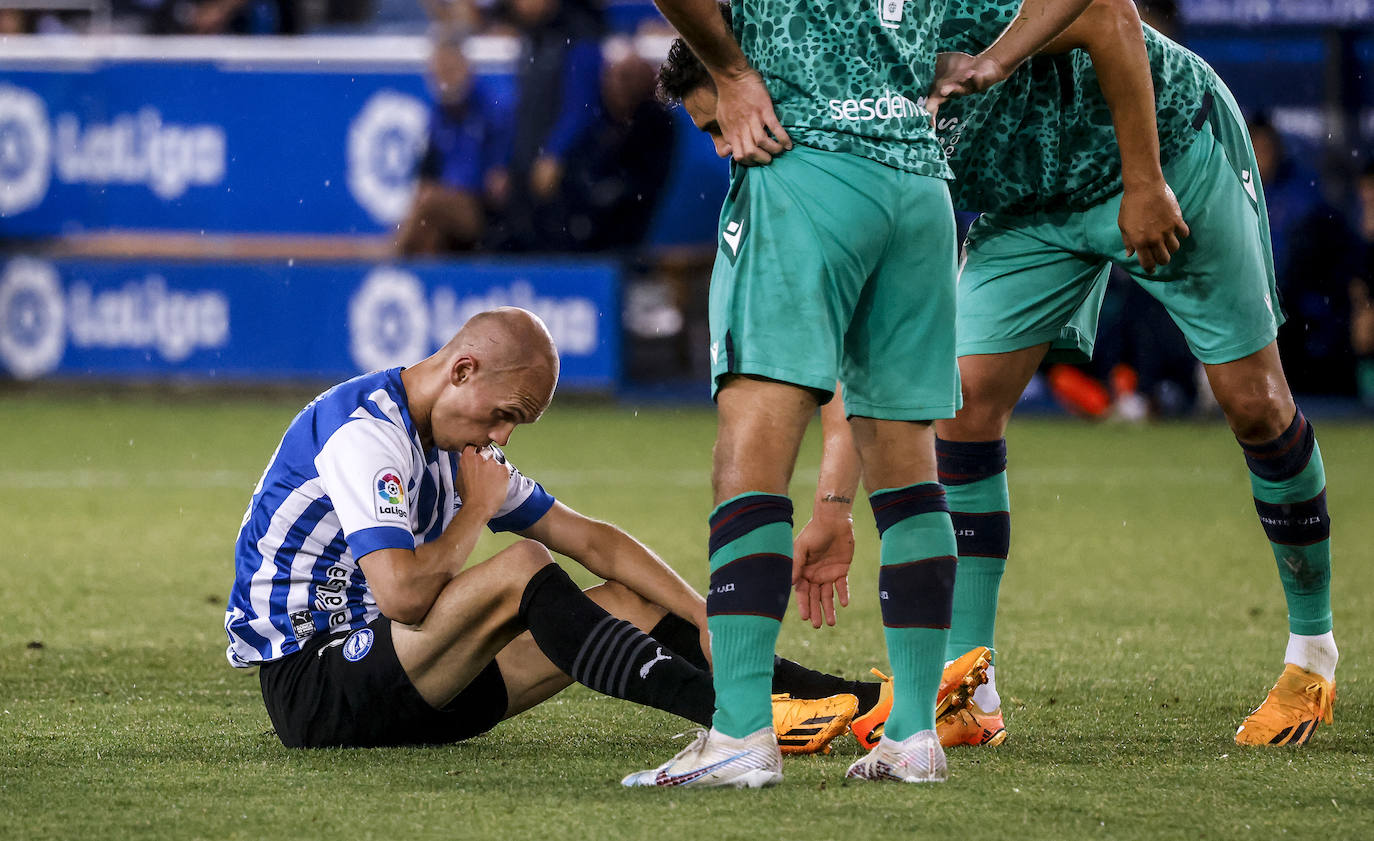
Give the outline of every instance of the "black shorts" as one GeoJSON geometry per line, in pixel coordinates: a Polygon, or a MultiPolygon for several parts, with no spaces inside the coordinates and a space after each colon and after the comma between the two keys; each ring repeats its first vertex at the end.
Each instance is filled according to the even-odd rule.
{"type": "Polygon", "coordinates": [[[259,674],[264,702],[277,734],[286,747],[370,747],[453,743],[491,730],[504,716],[509,702],[504,681],[495,661],[491,662],[444,709],[435,709],[422,698],[407,676],[394,651],[391,620],[381,617],[349,634],[315,635],[297,652],[261,666],[259,674]]]}

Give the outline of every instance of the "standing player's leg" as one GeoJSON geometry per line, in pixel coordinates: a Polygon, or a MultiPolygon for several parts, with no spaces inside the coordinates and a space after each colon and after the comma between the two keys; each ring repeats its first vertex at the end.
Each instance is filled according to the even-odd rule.
{"type": "MultiPolygon", "coordinates": [[[[936,422],[939,481],[945,486],[958,549],[958,573],[954,588],[952,626],[944,657],[951,665],[947,680],[959,680],[982,650],[995,657],[995,628],[1000,587],[1009,554],[1011,523],[1005,431],[1017,402],[1050,346],[1045,343],[1008,352],[963,356],[958,360],[965,404],[955,419],[936,422]]],[[[998,746],[1007,738],[996,686],[995,665],[989,665],[967,708],[941,724],[940,733],[944,746],[963,744],[998,746]]]]}
{"type": "Polygon", "coordinates": [[[718,394],[719,424],[713,462],[713,484],[716,507],[710,518],[710,581],[707,598],[708,625],[711,633],[717,709],[713,722],[714,730],[733,738],[743,738],[769,725],[768,695],[772,680],[775,645],[790,594],[791,574],[792,503],[786,494],[802,437],[819,403],[809,391],[780,383],[741,377],[729,380],[718,394]]]}
{"type": "Polygon", "coordinates": [[[726,377],[717,395],[719,422],[712,477],[716,506],[710,517],[707,619],[711,637],[715,706],[711,729],[662,767],[629,775],[622,783],[629,786],[720,785],[751,788],[774,784],[781,779],[778,746],[772,727],[771,692],[776,642],[791,589],[792,506],[787,489],[802,437],[819,403],[810,392],[788,384],[742,376],[726,377]]]}
{"type": "Polygon", "coordinates": [[[959,405],[959,382],[955,353],[955,232],[947,185],[935,179],[912,175],[903,180],[892,241],[860,298],[846,337],[842,374],[845,406],[880,537],[880,603],[886,645],[893,674],[893,705],[876,748],[849,768],[848,777],[923,783],[947,779],[946,761],[935,730],[938,692],[949,630],[957,551],[944,489],[938,484],[932,419],[952,417],[959,405]]]}
{"type": "Polygon", "coordinates": [[[625,785],[759,786],[781,780],[776,742],[767,728],[775,643],[791,590],[792,504],[786,494],[800,442],[822,396],[829,397],[838,376],[845,331],[866,281],[890,237],[891,169],[861,157],[797,146],[764,167],[737,167],[721,217],[721,238],[710,289],[712,373],[720,423],[712,466],[716,507],[710,517],[710,583],[707,602],[717,707],[711,731],[660,768],[626,777],[625,785]]]}
{"type": "MultiPolygon", "coordinates": [[[[1263,703],[1241,726],[1235,738],[1240,744],[1304,744],[1322,721],[1331,722],[1337,652],[1331,625],[1329,522],[1326,506],[1324,467],[1312,428],[1293,401],[1281,367],[1275,339],[1284,314],[1279,310],[1264,194],[1244,120],[1228,90],[1216,80],[1207,122],[1192,147],[1165,168],[1169,183],[1182,186],[1177,197],[1193,231],[1171,263],[1150,276],[1133,269],[1138,284],[1163,303],[1184,334],[1195,357],[1204,364],[1210,384],[1243,451],[1250,473],[1253,499],[1275,557],[1288,605],[1290,633],[1283,674],[1263,703]]],[[[1107,237],[1105,214],[1093,227],[1107,237]]]]}
{"type": "MultiPolygon", "coordinates": [[[[995,664],[997,649],[994,636],[1000,587],[1010,547],[1010,514],[1005,431],[1016,404],[1039,364],[1050,351],[1082,359],[1091,356],[1109,268],[1102,259],[1083,259],[1084,246],[1075,240],[1077,227],[984,215],[970,229],[958,287],[958,349],[964,404],[954,419],[936,421],[939,479],[945,486],[958,545],[958,563],[945,683],[961,680],[985,648],[995,664]]],[[[998,745],[1007,738],[996,686],[996,665],[986,669],[986,682],[976,688],[971,704],[937,722],[943,745],[998,745]]]]}
{"type": "Polygon", "coordinates": [[[1288,608],[1289,638],[1284,658],[1285,671],[1267,699],[1240,727],[1235,738],[1242,744],[1305,744],[1322,720],[1331,723],[1338,652],[1332,631],[1330,530],[1324,466],[1313,428],[1293,401],[1281,367],[1276,343],[1271,343],[1259,351],[1235,362],[1205,366],[1209,382],[1243,451],[1259,520],[1272,547],[1288,608]]]}
{"type": "MultiPolygon", "coordinates": [[[[891,421],[856,416],[849,420],[862,464],[864,487],[876,489],[869,496],[880,538],[879,591],[885,640],[893,676],[893,704],[874,754],[893,753],[912,763],[901,778],[911,781],[941,781],[948,775],[935,731],[937,699],[949,630],[957,551],[944,490],[936,480],[933,430],[929,422],[891,421]]],[[[851,775],[867,777],[869,756],[851,768],[851,775]]]]}

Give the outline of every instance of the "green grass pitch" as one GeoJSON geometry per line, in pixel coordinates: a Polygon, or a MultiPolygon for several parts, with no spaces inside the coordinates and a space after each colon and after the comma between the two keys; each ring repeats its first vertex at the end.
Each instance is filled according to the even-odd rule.
{"type": "MultiPolygon", "coordinates": [[[[1030,420],[1014,423],[1010,439],[1015,536],[1002,599],[999,676],[1011,736],[1001,749],[950,751],[951,781],[943,786],[846,785],[841,774],[860,749],[846,736],[829,756],[788,758],[784,785],[763,792],[623,791],[620,776],[668,758],[684,723],[577,688],[469,743],[434,749],[287,751],[272,737],[254,673],[226,665],[221,617],[232,574],[231,549],[248,497],[281,432],[306,397],[232,400],[76,397],[0,396],[0,470],[6,490],[0,548],[0,839],[550,839],[1167,838],[1374,838],[1374,669],[1367,663],[1374,636],[1374,430],[1316,419],[1330,481],[1337,635],[1342,649],[1335,720],[1302,749],[1240,750],[1231,741],[1235,726],[1278,676],[1286,632],[1285,611],[1272,557],[1256,521],[1241,456],[1221,423],[1132,428],[1030,420]]],[[[701,586],[713,416],[702,410],[603,408],[568,401],[514,436],[511,459],[566,503],[629,529],[701,586]]],[[[858,676],[885,664],[876,601],[876,541],[868,511],[860,509],[853,603],[835,628],[816,632],[788,617],[779,651],[815,666],[858,676]]],[[[808,511],[819,447],[812,436],[792,488],[800,524],[808,511]]]]}

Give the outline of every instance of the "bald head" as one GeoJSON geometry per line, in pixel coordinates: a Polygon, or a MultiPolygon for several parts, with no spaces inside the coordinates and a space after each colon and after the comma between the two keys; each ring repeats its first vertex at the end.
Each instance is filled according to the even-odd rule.
{"type": "Polygon", "coordinates": [[[543,321],[533,313],[516,307],[502,307],[479,313],[471,317],[439,353],[451,359],[463,355],[472,355],[495,372],[512,372],[519,371],[542,372],[549,376],[551,386],[556,383],[559,367],[558,355],[552,338],[543,321]]]}
{"type": "Polygon", "coordinates": [[[560,370],[557,350],[546,326],[535,314],[519,308],[503,307],[473,315],[444,347],[426,359],[402,372],[410,412],[424,443],[455,451],[469,445],[480,447],[492,442],[504,445],[515,426],[536,421],[550,404],[560,370]]]}

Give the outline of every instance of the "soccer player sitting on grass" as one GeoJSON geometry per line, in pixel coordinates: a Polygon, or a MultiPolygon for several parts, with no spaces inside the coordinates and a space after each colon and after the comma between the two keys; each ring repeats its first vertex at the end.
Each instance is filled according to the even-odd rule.
{"type": "MultiPolygon", "coordinates": [[[[266,708],[282,744],[294,747],[436,744],[470,738],[556,694],[574,679],[600,692],[708,723],[715,704],[706,656],[704,600],[655,555],[623,531],[570,510],[512,467],[494,445],[505,445],[517,425],[536,421],[550,403],[559,370],[554,344],[542,322],[525,310],[503,308],[475,315],[444,348],[412,367],[365,374],[334,387],[311,402],[290,424],[253,495],[235,547],[235,580],[226,611],[227,657],[235,667],[257,666],[266,708]],[[483,527],[527,537],[479,563],[470,556],[483,527]],[[584,593],[552,559],[551,550],[572,558],[606,581],[584,593]]],[[[774,698],[773,711],[780,736],[798,752],[813,752],[846,727],[861,697],[868,707],[879,703],[880,685],[846,681],[778,659],[774,670],[776,691],[796,696],[774,698]]]]}
{"type": "MultiPolygon", "coordinates": [[[[1332,713],[1337,650],[1332,633],[1329,533],[1324,469],[1312,428],[1295,404],[1284,376],[1274,338],[1284,317],[1278,303],[1263,190],[1244,121],[1232,96],[1213,70],[1195,55],[1141,23],[1130,0],[1097,0],[1055,43],[1020,68],[983,51],[1018,10],[1018,0],[954,0],[946,13],[937,94],[987,93],[938,104],[938,132],[957,177],[952,189],[956,207],[984,212],[969,231],[958,290],[958,353],[965,404],[954,419],[936,422],[938,462],[958,537],[958,570],[947,658],[992,646],[998,594],[1009,548],[1010,522],[1004,431],[1019,397],[1046,354],[1090,357],[1110,265],[1119,265],[1166,307],[1202,366],[1248,464],[1255,507],[1272,548],[1288,607],[1289,638],[1282,677],[1235,734],[1239,744],[1303,744],[1332,713]]],[[[942,744],[997,744],[1007,738],[992,669],[970,705],[939,723],[942,744]]],[[[851,533],[845,510],[817,506],[820,513],[798,539],[798,553],[825,552],[851,533]]],[[[857,471],[849,467],[849,478],[823,490],[840,495],[857,484],[857,471]]],[[[834,435],[847,436],[841,417],[827,418],[834,435]]]]}

